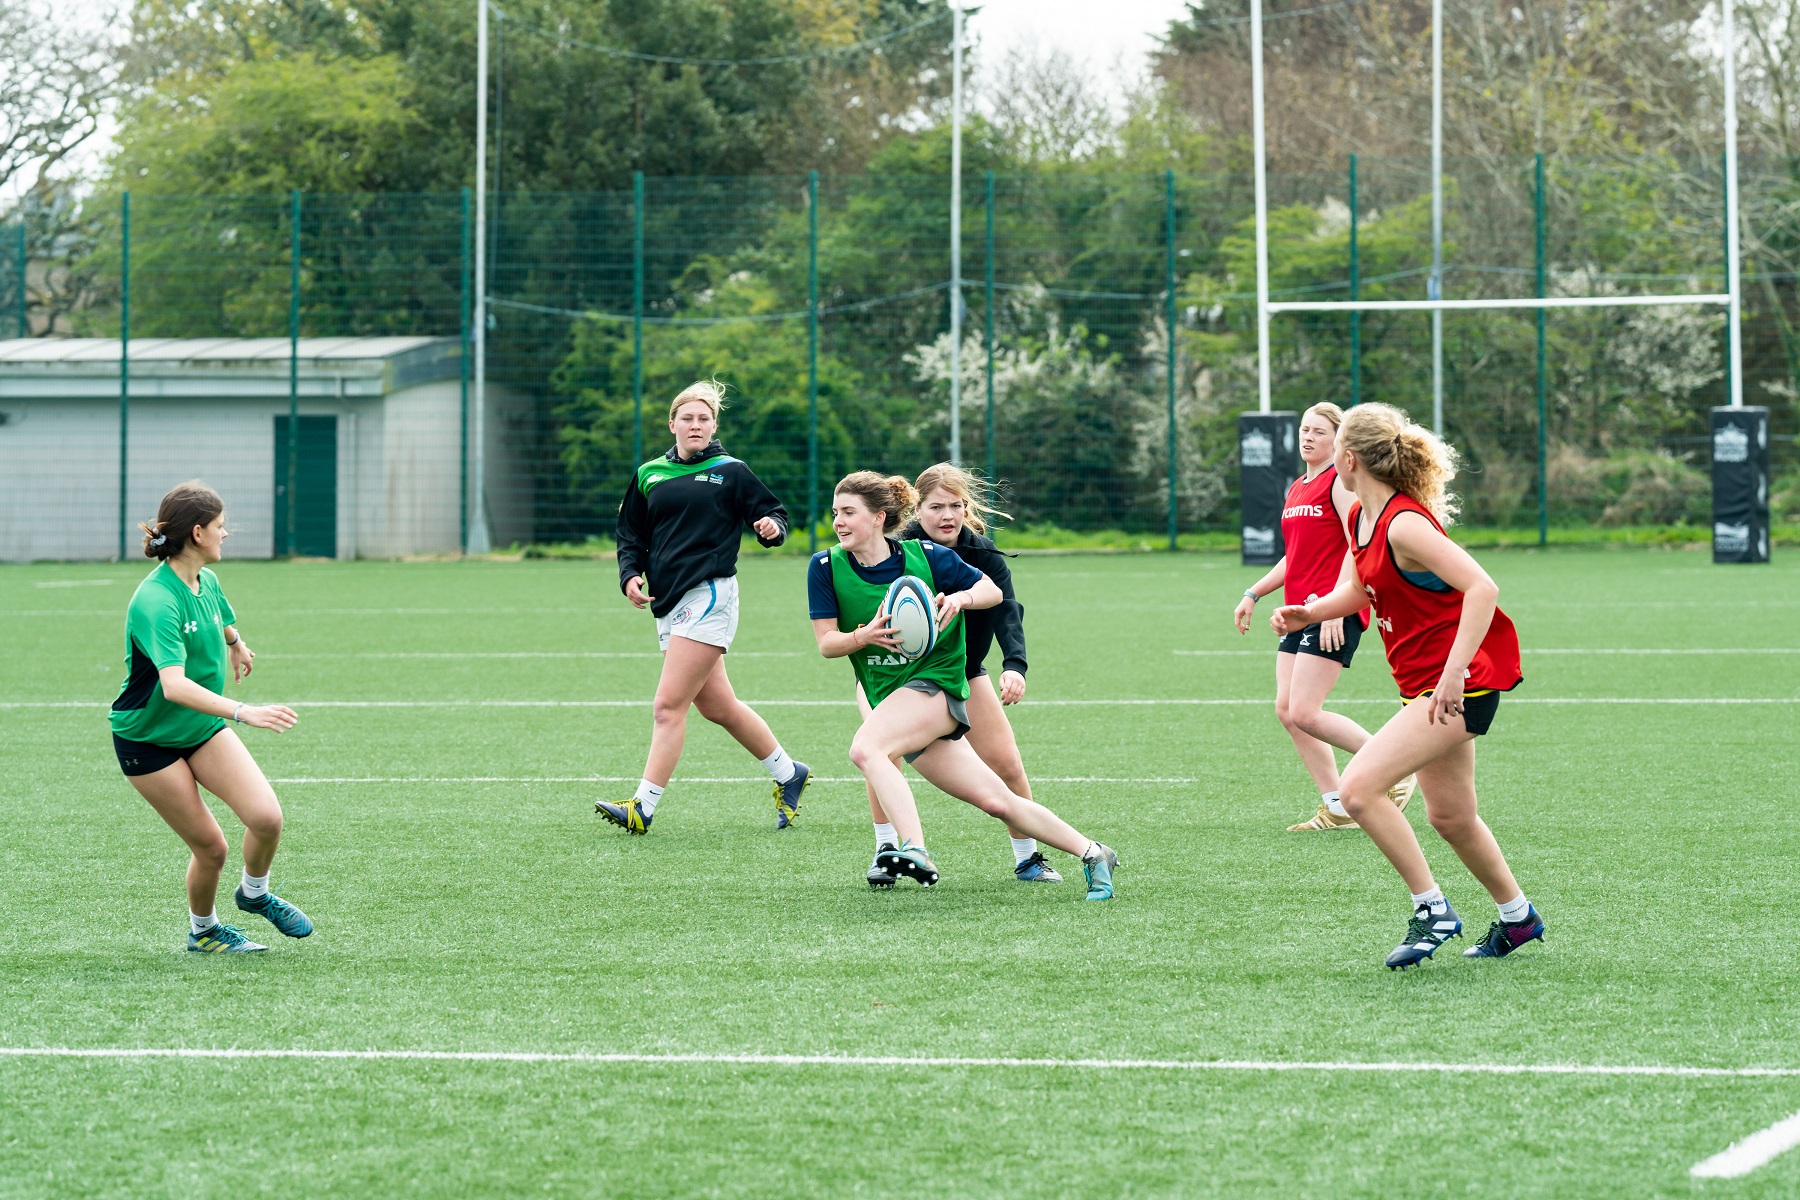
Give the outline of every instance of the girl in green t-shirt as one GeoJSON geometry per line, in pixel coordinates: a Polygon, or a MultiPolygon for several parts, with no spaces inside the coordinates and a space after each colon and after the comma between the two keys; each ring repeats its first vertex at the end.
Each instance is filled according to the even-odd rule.
{"type": "Polygon", "coordinates": [[[286,937],[308,937],[314,926],[304,913],[269,890],[269,873],[282,829],[282,809],[267,779],[227,721],[283,732],[296,724],[296,714],[286,706],[237,703],[222,695],[228,669],[234,682],[250,675],[254,657],[236,628],[236,616],[208,565],[219,561],[226,536],[223,501],[212,488],[197,481],[178,485],[162,498],[155,523],[143,523],[145,556],[161,561],[134,593],[126,617],[126,677],[110,713],[115,749],[123,774],[192,851],[186,878],[190,919],[188,950],[202,952],[252,952],[266,949],[215,916],[216,889],[229,852],[224,833],[197,790],[200,784],[228,805],[245,824],[243,880],[234,895],[238,909],[265,917],[286,937]]]}
{"type": "Polygon", "coordinates": [[[937,788],[978,808],[1023,834],[1082,859],[1090,901],[1111,899],[1118,860],[1113,850],[1084,836],[1042,805],[1013,793],[962,738],[968,729],[963,610],[991,608],[1002,601],[999,587],[947,550],[916,541],[896,542],[886,536],[902,524],[917,499],[906,480],[865,471],[846,476],[835,488],[831,517],[841,545],[814,558],[809,570],[809,606],[818,647],[825,658],[849,657],[870,709],[849,752],[895,829],[899,844],[878,854],[878,864],[930,887],[938,878],[938,868],[926,850],[916,803],[896,760],[903,757],[937,788]],[[889,585],[902,574],[916,575],[933,586],[940,634],[933,651],[910,663],[895,653],[897,639],[878,610],[889,585]]]}

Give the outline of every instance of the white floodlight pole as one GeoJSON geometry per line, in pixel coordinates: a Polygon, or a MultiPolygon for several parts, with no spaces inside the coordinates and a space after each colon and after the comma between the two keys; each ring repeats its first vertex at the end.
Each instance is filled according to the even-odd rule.
{"type": "Polygon", "coordinates": [[[960,255],[961,215],[963,34],[964,11],[959,0],[952,0],[953,24],[953,67],[950,223],[950,436],[949,455],[951,462],[960,464],[962,457],[960,418],[960,369],[962,330],[962,276],[960,255]]]}
{"type": "Polygon", "coordinates": [[[1267,222],[1266,151],[1263,78],[1263,23],[1262,0],[1251,0],[1252,85],[1256,272],[1256,304],[1259,411],[1268,412],[1272,409],[1269,333],[1269,279],[1267,222]]]}
{"type": "Polygon", "coordinates": [[[486,160],[488,75],[488,1],[478,0],[477,72],[478,76],[476,127],[475,196],[473,331],[473,399],[471,484],[468,500],[472,511],[468,515],[468,554],[485,554],[490,550],[484,505],[485,349],[487,318],[486,246],[487,242],[486,160]]]}
{"type": "MultiPolygon", "coordinates": [[[[1443,22],[1442,0],[1432,0],[1432,96],[1431,175],[1432,266],[1428,282],[1428,299],[1442,300],[1443,255],[1442,128],[1443,22]]],[[[1433,431],[1441,437],[1444,431],[1443,393],[1443,311],[1435,308],[1431,313],[1433,431]]]]}
{"type": "Polygon", "coordinates": [[[1730,375],[1729,405],[1733,407],[1743,407],[1742,345],[1740,324],[1741,308],[1740,246],[1738,175],[1738,133],[1735,66],[1734,0],[1722,0],[1722,38],[1725,163],[1725,203],[1727,223],[1727,241],[1728,348],[1730,375]]]}

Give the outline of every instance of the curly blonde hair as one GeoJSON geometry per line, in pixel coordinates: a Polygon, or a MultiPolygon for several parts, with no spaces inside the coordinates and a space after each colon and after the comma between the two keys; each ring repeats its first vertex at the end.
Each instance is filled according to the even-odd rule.
{"type": "Polygon", "coordinates": [[[1010,519],[1010,515],[994,507],[991,502],[993,491],[991,484],[981,477],[954,464],[945,462],[932,465],[921,472],[913,484],[918,502],[930,496],[933,491],[942,489],[964,502],[965,524],[977,534],[987,534],[989,518],[1010,519]]]}
{"type": "Polygon", "coordinates": [[[1443,525],[1450,525],[1457,511],[1457,498],[1447,489],[1459,466],[1455,451],[1429,430],[1411,421],[1404,411],[1382,403],[1364,403],[1346,414],[1339,428],[1339,442],[1372,477],[1406,494],[1433,513],[1443,525]]]}

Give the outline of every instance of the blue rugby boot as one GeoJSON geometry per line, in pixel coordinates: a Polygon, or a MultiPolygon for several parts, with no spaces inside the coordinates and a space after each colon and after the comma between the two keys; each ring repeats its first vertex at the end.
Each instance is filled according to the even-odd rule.
{"type": "Polygon", "coordinates": [[[928,889],[938,883],[939,873],[935,863],[923,848],[904,841],[899,849],[887,848],[876,853],[875,865],[897,878],[902,877],[912,878],[928,889]]]}
{"type": "Polygon", "coordinates": [[[1545,924],[1533,905],[1528,907],[1527,916],[1518,922],[1495,921],[1481,940],[1463,952],[1466,958],[1502,958],[1533,940],[1544,940],[1545,924]]]}
{"type": "Polygon", "coordinates": [[[1052,867],[1047,862],[1041,852],[1035,852],[1027,859],[1015,866],[1015,879],[1024,882],[1034,882],[1057,883],[1063,882],[1063,877],[1052,867]]]}
{"type": "Polygon", "coordinates": [[[1112,899],[1114,895],[1113,874],[1120,864],[1117,854],[1109,847],[1094,841],[1087,854],[1082,857],[1084,875],[1088,888],[1085,899],[1091,901],[1103,901],[1112,899]]]}
{"type": "Polygon", "coordinates": [[[640,801],[634,798],[621,804],[614,804],[603,802],[596,802],[595,810],[608,821],[625,829],[629,834],[646,834],[653,818],[653,814],[644,812],[640,801]]]}
{"type": "Polygon", "coordinates": [[[778,830],[788,828],[795,823],[800,806],[801,796],[810,780],[810,770],[806,764],[795,760],[795,774],[785,783],[775,784],[773,792],[776,814],[776,826],[778,830]]]}
{"type": "Polygon", "coordinates": [[[250,940],[237,928],[220,922],[200,934],[188,933],[187,951],[211,953],[240,952],[266,952],[266,947],[250,940]]]}
{"type": "Polygon", "coordinates": [[[1463,923],[1446,901],[1443,913],[1434,914],[1428,905],[1418,905],[1409,923],[1403,942],[1386,957],[1385,964],[1390,970],[1404,970],[1431,958],[1437,948],[1450,939],[1461,935],[1463,923]]]}
{"type": "Polygon", "coordinates": [[[233,892],[235,904],[240,910],[262,916],[275,926],[278,932],[290,938],[303,938],[309,936],[314,930],[313,922],[299,909],[271,892],[266,892],[263,896],[252,899],[245,896],[241,886],[233,892]]]}

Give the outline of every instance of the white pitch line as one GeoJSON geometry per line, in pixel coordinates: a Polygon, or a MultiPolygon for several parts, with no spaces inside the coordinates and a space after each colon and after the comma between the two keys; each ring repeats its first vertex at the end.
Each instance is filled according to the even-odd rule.
{"type": "Polygon", "coordinates": [[[0,1047],[0,1058],[147,1059],[255,1059],[462,1062],[599,1065],[616,1064],[879,1068],[978,1068],[1120,1070],[1185,1072],[1442,1074],[1453,1075],[1700,1078],[1800,1078],[1800,1067],[1703,1067],[1656,1065],[1628,1065],[1240,1060],[1128,1059],[729,1053],[637,1053],[308,1049],[301,1048],[75,1047],[0,1047]]]}
{"type": "MultiPolygon", "coordinates": [[[[495,708],[650,708],[652,700],[441,700],[287,700],[282,702],[298,708],[398,709],[495,708]]],[[[1686,706],[1800,705],[1800,696],[1751,698],[1725,697],[1508,697],[1507,705],[1686,706]]],[[[1046,707],[1265,706],[1272,703],[1272,697],[1251,698],[1069,699],[1038,699],[1025,702],[1017,710],[1046,707]]],[[[87,700],[0,702],[0,710],[23,709],[105,709],[105,704],[87,700]]],[[[852,707],[849,699],[745,699],[744,703],[758,707],[852,707]]],[[[1397,705],[1395,698],[1334,698],[1331,705],[1397,705]]]]}
{"type": "MultiPolygon", "coordinates": [[[[1524,657],[1529,658],[1540,655],[1695,656],[1730,655],[1781,655],[1800,654],[1800,647],[1722,648],[1567,648],[1532,647],[1524,650],[1524,657]]],[[[1269,650],[1208,650],[1177,649],[1171,652],[1179,656],[1216,657],[1266,657],[1269,650]]]]}
{"type": "MultiPolygon", "coordinates": [[[[662,652],[587,652],[563,651],[475,652],[450,652],[394,651],[389,652],[264,652],[258,658],[273,661],[326,659],[333,660],[359,660],[363,659],[400,660],[418,659],[425,660],[592,659],[661,659],[662,652]]],[[[732,654],[733,658],[788,658],[808,656],[800,652],[740,652],[732,654]]]]}
{"type": "MultiPolygon", "coordinates": [[[[639,781],[639,776],[623,777],[587,775],[583,776],[506,776],[428,777],[424,776],[294,777],[269,779],[269,783],[303,785],[309,784],[520,783],[634,783],[639,781]]],[[[1033,776],[1033,781],[1041,783],[1098,783],[1135,785],[1196,784],[1198,777],[1119,777],[1075,776],[1055,777],[1033,776]]],[[[675,782],[719,784],[767,783],[767,775],[733,777],[675,777],[675,782]]],[[[861,775],[853,777],[812,776],[812,781],[823,783],[864,783],[861,775]]]]}
{"type": "Polygon", "coordinates": [[[1691,1176],[1699,1178],[1736,1178],[1747,1174],[1768,1163],[1776,1157],[1800,1144],[1800,1112],[1734,1143],[1725,1150],[1695,1165],[1690,1171],[1691,1176]]]}

